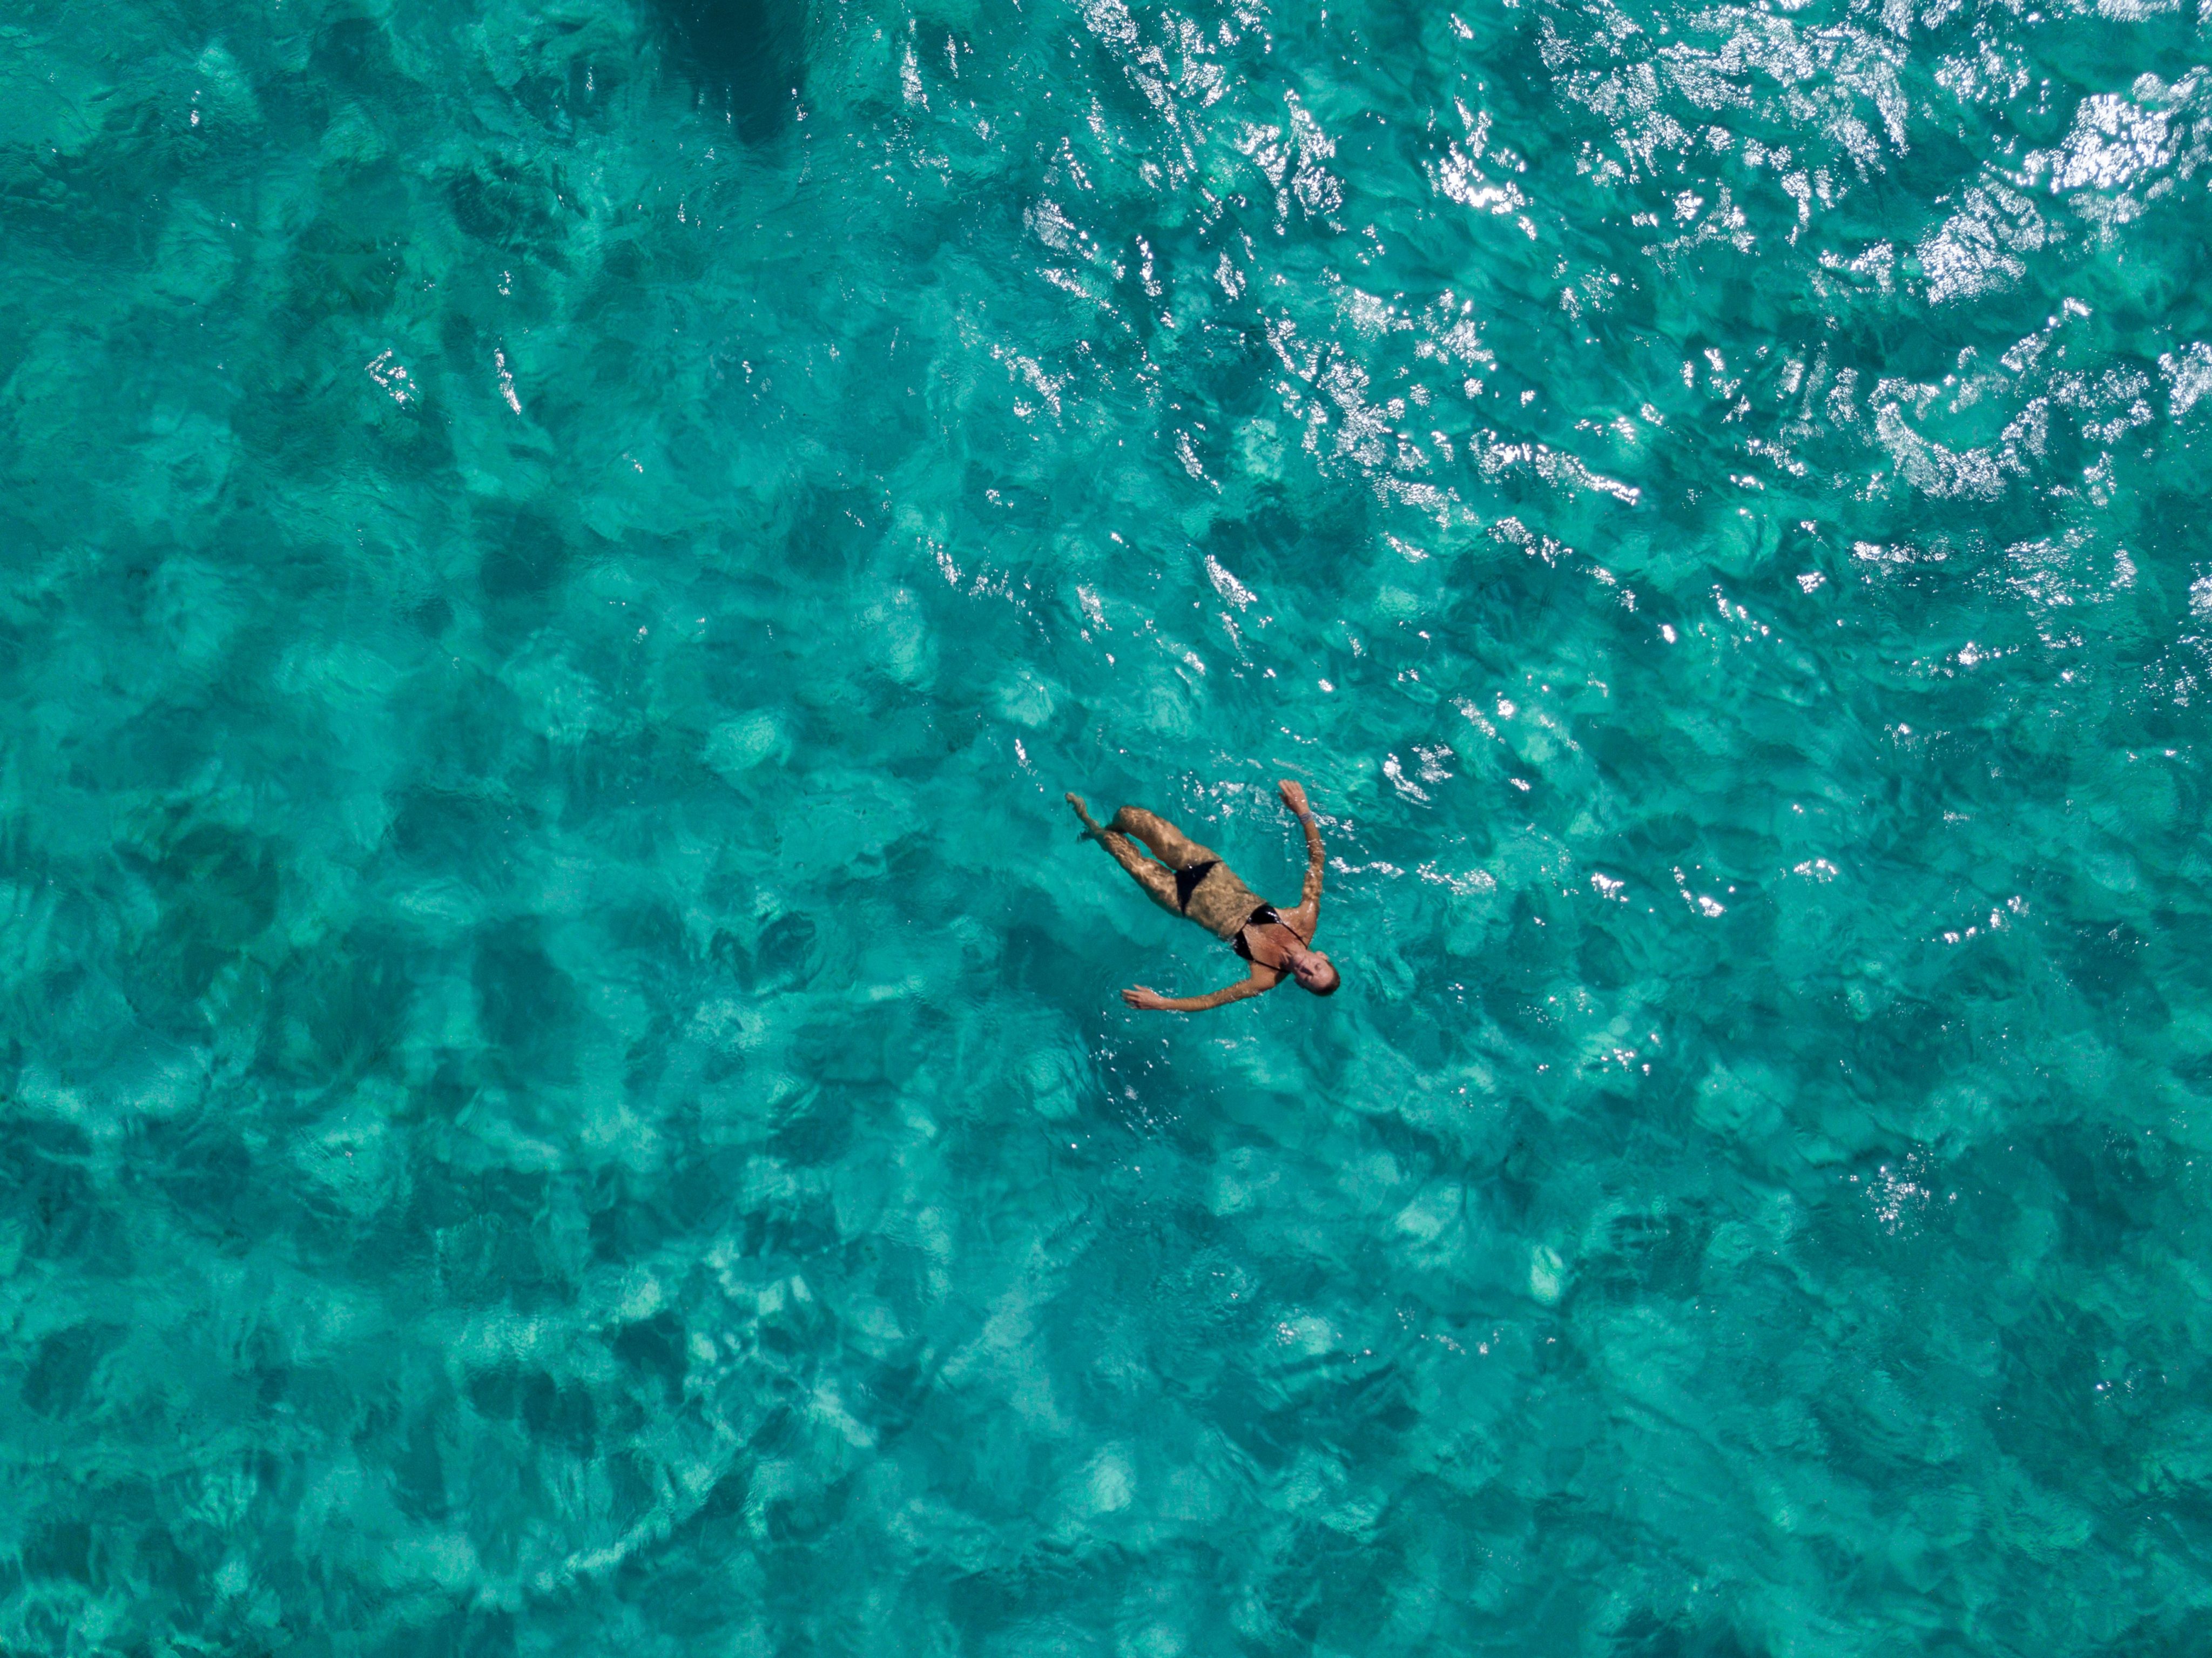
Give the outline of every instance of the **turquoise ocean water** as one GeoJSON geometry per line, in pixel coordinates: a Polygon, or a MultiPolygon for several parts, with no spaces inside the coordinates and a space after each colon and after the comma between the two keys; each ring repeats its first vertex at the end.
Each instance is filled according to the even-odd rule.
{"type": "Polygon", "coordinates": [[[1617,1655],[1619,1658],[2203,1653],[2212,1607],[2212,977],[2203,812],[2212,662],[2212,74],[2205,14],[2160,0],[1263,4],[1263,0],[573,0],[21,3],[0,23],[0,1639],[8,1654],[1617,1655]],[[1167,811],[1272,897],[1295,896],[1300,847],[1271,788],[1309,787],[1332,851],[1323,933],[1346,985],[1180,1020],[1124,1009],[1121,986],[1206,990],[1242,966],[1075,840],[1061,791],[1167,811]]]}

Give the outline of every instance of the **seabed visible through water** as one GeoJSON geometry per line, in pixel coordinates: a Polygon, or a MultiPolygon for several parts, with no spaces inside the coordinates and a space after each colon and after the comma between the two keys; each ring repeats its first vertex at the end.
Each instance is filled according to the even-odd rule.
{"type": "Polygon", "coordinates": [[[0,1650],[47,1655],[1054,1655],[1765,1658],[2194,1654],[2212,1608],[2212,979],[2203,786],[2212,612],[2204,495],[2212,407],[2212,24],[2161,0],[1437,3],[969,0],[888,11],[851,0],[23,2],[0,27],[0,1650]],[[1331,848],[1321,937],[1346,981],[1183,1020],[1123,1008],[1124,985],[1200,993],[1243,971],[1075,838],[1061,793],[1167,812],[1272,899],[1295,898],[1302,847],[1273,789],[1305,785],[1331,848]]]}

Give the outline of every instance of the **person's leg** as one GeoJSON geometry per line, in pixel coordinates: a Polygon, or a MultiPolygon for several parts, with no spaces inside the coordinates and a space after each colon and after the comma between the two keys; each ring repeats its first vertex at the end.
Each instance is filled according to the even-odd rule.
{"type": "Polygon", "coordinates": [[[1171,868],[1179,870],[1206,863],[1220,861],[1217,853],[1190,839],[1171,823],[1146,809],[1125,805],[1119,810],[1109,829],[1139,840],[1171,868]]]}
{"type": "Polygon", "coordinates": [[[1127,835],[1111,827],[1102,829],[1091,817],[1082,799],[1071,792],[1066,798],[1085,825],[1091,837],[1097,841],[1157,902],[1171,912],[1181,913],[1175,874],[1170,868],[1145,856],[1132,845],[1127,835]]]}

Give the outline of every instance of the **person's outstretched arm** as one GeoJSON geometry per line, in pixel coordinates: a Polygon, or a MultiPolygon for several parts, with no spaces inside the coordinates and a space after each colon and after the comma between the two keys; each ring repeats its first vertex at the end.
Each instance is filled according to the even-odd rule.
{"type": "Polygon", "coordinates": [[[1304,830],[1309,854],[1298,911],[1306,923],[1303,929],[1310,941],[1317,921],[1318,904],[1323,887],[1324,849],[1316,823],[1300,783],[1285,779],[1278,785],[1282,799],[1297,817],[1304,830]]]}
{"type": "Polygon", "coordinates": [[[1130,1007],[1150,1011],[1169,1011],[1186,1012],[1206,1011],[1262,993],[1274,986],[1279,976],[1271,970],[1264,971],[1256,967],[1249,978],[1200,997],[1168,998],[1147,987],[1137,986],[1122,992],[1123,999],[1130,1007]]]}

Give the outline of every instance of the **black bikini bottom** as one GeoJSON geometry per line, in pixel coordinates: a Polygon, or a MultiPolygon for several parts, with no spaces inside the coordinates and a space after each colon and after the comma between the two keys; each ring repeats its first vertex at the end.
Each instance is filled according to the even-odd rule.
{"type": "Polygon", "coordinates": [[[1178,910],[1187,914],[1189,899],[1197,887],[1212,871],[1219,866],[1219,859],[1212,859],[1176,870],[1175,873],[1178,910]]]}

